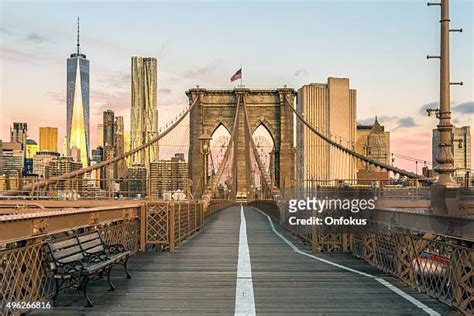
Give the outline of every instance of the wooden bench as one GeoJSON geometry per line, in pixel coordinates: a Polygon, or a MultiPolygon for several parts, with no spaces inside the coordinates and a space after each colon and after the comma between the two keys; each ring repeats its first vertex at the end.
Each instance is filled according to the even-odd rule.
{"type": "Polygon", "coordinates": [[[131,277],[127,270],[127,262],[131,252],[124,249],[123,245],[106,245],[98,232],[93,232],[78,236],[74,236],[60,241],[49,241],[46,246],[46,251],[48,255],[49,267],[55,283],[55,293],[53,299],[54,305],[60,291],[66,288],[82,288],[86,306],[90,307],[94,305],[87,294],[87,285],[90,279],[99,278],[106,275],[111,290],[114,291],[115,287],[112,283],[110,278],[111,270],[114,265],[118,264],[123,266],[128,279],[131,277]]]}

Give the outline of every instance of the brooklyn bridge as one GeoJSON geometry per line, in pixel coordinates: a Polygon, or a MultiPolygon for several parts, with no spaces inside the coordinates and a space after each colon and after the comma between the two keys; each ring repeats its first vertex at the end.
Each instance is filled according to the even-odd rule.
{"type": "MultiPolygon", "coordinates": [[[[27,313],[53,315],[107,315],[111,314],[162,315],[179,313],[192,315],[217,314],[251,315],[260,314],[421,314],[438,315],[474,313],[474,192],[452,184],[449,153],[440,158],[441,167],[437,179],[408,171],[358,153],[353,146],[326,132],[295,108],[296,90],[286,87],[270,90],[256,90],[240,86],[232,90],[210,90],[198,87],[188,90],[189,105],[173,120],[164,126],[154,139],[124,154],[78,170],[28,184],[18,189],[3,192],[0,201],[0,264],[2,313],[9,316],[27,313]],[[155,199],[145,189],[142,195],[121,199],[111,189],[106,196],[91,196],[82,192],[92,173],[109,175],[121,165],[129,165],[158,143],[178,147],[177,141],[183,134],[183,125],[189,137],[188,182],[185,199],[155,199]],[[357,164],[390,174],[390,180],[373,180],[370,184],[338,179],[324,184],[301,176],[294,143],[295,125],[310,134],[332,154],[330,168],[337,170],[353,170],[357,164]],[[321,216],[309,208],[293,212],[292,203],[316,197],[331,199],[371,199],[375,207],[364,215],[370,226],[370,230],[312,225],[294,225],[295,221],[321,216]],[[270,150],[265,150],[254,133],[263,128],[273,143],[270,150]],[[219,130],[229,135],[218,146],[214,141],[219,130]],[[60,198],[59,192],[71,192],[69,199],[60,198]],[[394,185],[396,180],[404,182],[404,186],[394,185]]],[[[451,147],[449,97],[449,68],[443,68],[449,59],[442,47],[440,124],[442,153],[451,147]]],[[[442,32],[449,31],[448,19],[442,19],[442,32]]]]}

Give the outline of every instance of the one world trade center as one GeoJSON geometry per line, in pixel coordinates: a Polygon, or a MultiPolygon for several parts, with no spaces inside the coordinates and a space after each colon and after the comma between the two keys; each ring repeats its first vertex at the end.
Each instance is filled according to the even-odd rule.
{"type": "Polygon", "coordinates": [[[67,151],[69,156],[72,156],[75,161],[81,162],[83,167],[87,167],[89,163],[90,138],[89,129],[89,61],[84,54],[80,53],[79,30],[79,19],[78,17],[77,32],[77,48],[76,53],[71,54],[67,61],[67,151]]]}

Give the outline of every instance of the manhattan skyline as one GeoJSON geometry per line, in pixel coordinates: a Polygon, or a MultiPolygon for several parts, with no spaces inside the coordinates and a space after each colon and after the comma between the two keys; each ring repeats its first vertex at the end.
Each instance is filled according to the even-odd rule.
{"type": "MultiPolygon", "coordinates": [[[[290,3],[286,2],[202,2],[196,3],[144,2],[146,6],[136,6],[132,3],[88,2],[88,9],[76,3],[43,2],[38,4],[3,1],[1,5],[1,39],[0,62],[1,76],[0,139],[8,139],[9,127],[13,121],[28,122],[29,137],[38,141],[39,125],[59,127],[59,141],[65,136],[66,86],[65,58],[75,47],[76,17],[81,16],[81,42],[90,60],[91,86],[90,93],[91,131],[101,122],[102,112],[109,109],[125,117],[126,131],[130,125],[130,58],[137,55],[157,57],[158,61],[158,103],[160,127],[188,104],[185,91],[198,85],[204,88],[232,89],[235,85],[229,82],[230,77],[243,63],[243,83],[250,88],[274,88],[286,85],[296,89],[310,82],[325,82],[327,77],[348,77],[357,93],[357,121],[372,124],[375,114],[392,134],[392,152],[431,161],[431,131],[438,122],[422,113],[425,107],[436,107],[439,93],[438,61],[427,61],[425,55],[439,53],[439,11],[426,8],[426,1],[359,2],[351,1],[290,3]],[[127,19],[136,23],[124,23],[127,19]]],[[[473,92],[472,3],[468,1],[452,1],[451,8],[453,28],[462,27],[465,32],[451,36],[452,81],[464,81],[464,87],[452,87],[453,122],[456,126],[473,125],[473,92]]],[[[96,134],[91,133],[91,149],[97,145],[96,134]]],[[[413,170],[414,164],[402,165],[413,170]]]]}

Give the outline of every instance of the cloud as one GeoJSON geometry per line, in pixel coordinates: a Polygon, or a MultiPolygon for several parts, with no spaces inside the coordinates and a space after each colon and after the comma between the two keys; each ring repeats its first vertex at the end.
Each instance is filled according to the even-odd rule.
{"type": "Polygon", "coordinates": [[[423,105],[419,108],[419,114],[423,116],[426,116],[427,112],[425,111],[428,109],[435,109],[439,108],[439,102],[435,101],[435,102],[428,103],[423,105]]]}
{"type": "Polygon", "coordinates": [[[4,26],[0,26],[0,33],[11,36],[12,35],[16,34],[15,33],[13,30],[9,29],[4,26]]]}
{"type": "Polygon", "coordinates": [[[31,42],[38,44],[40,44],[48,41],[45,37],[37,33],[32,32],[27,34],[24,39],[31,42]]]}
{"type": "Polygon", "coordinates": [[[452,107],[452,111],[461,114],[474,114],[474,101],[468,101],[470,102],[465,102],[452,107]]]}
{"type": "Polygon", "coordinates": [[[34,62],[38,60],[37,56],[14,48],[6,47],[1,47],[0,50],[0,58],[7,61],[18,62],[34,62]]]}
{"type": "Polygon", "coordinates": [[[172,94],[173,90],[172,92],[172,89],[168,88],[159,88],[158,90],[158,94],[172,94]]]}
{"type": "Polygon", "coordinates": [[[131,77],[130,73],[117,71],[119,72],[113,72],[105,74],[98,80],[99,84],[101,84],[109,88],[126,89],[130,89],[131,81],[131,77]]]}
{"type": "Polygon", "coordinates": [[[294,76],[300,77],[298,76],[307,77],[309,75],[308,71],[305,69],[297,69],[294,74],[294,76]]]}
{"type": "Polygon", "coordinates": [[[49,91],[46,93],[49,98],[59,103],[65,104],[66,102],[66,93],[63,91],[49,91]]]}
{"type": "Polygon", "coordinates": [[[399,118],[397,122],[398,126],[394,129],[394,131],[400,128],[409,128],[418,126],[418,125],[413,118],[414,117],[402,117],[404,118],[399,118]]]}
{"type": "Polygon", "coordinates": [[[120,115],[127,112],[130,108],[130,93],[123,91],[119,92],[117,91],[113,92],[109,92],[109,90],[100,90],[96,89],[92,91],[91,90],[90,105],[91,110],[94,109],[93,114],[98,115],[102,115],[102,112],[109,109],[115,112],[116,115],[120,115]]]}
{"type": "Polygon", "coordinates": [[[203,76],[208,75],[214,72],[217,68],[217,63],[212,63],[205,66],[192,70],[191,70],[184,72],[182,76],[186,78],[194,78],[203,76]]]}

